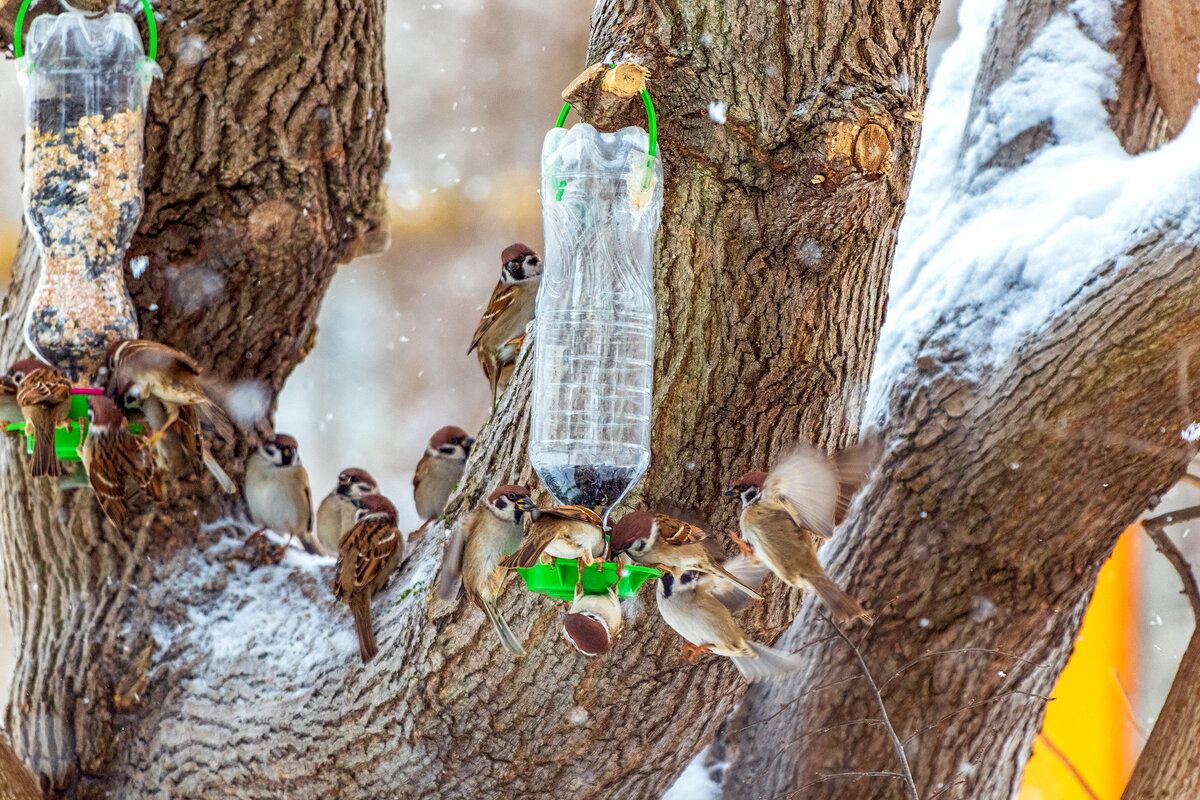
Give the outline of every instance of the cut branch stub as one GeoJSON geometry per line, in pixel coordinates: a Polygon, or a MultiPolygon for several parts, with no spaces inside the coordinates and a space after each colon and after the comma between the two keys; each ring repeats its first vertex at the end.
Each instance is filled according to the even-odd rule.
{"type": "Polygon", "coordinates": [[[851,170],[872,178],[882,176],[890,170],[894,160],[892,152],[892,132],[890,123],[883,120],[867,120],[858,122],[840,122],[835,125],[827,140],[825,156],[834,174],[851,170]]]}
{"type": "Polygon", "coordinates": [[[645,113],[639,97],[650,75],[650,70],[640,64],[624,62],[611,67],[603,63],[593,64],[571,82],[562,93],[563,99],[568,102],[582,119],[602,131],[609,132],[631,125],[645,126],[645,113]]]}

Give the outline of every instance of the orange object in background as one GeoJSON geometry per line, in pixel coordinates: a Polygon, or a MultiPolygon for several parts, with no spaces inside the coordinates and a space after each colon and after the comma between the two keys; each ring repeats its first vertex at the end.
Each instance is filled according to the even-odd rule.
{"type": "MultiPolygon", "coordinates": [[[[1140,526],[1132,526],[1123,533],[1109,561],[1101,568],[1093,598],[1087,610],[1075,649],[1051,694],[1043,727],[1044,735],[1068,758],[1100,800],[1119,800],[1134,764],[1138,743],[1136,730],[1122,689],[1135,697],[1138,632],[1137,615],[1139,546],[1143,535],[1140,526]]],[[[1039,736],[1024,774],[1018,800],[1092,800],[1065,763],[1039,736]]]]}

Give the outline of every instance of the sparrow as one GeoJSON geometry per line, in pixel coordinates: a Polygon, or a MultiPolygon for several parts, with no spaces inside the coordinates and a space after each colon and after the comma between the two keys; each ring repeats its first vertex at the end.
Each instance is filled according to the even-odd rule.
{"type": "Polygon", "coordinates": [[[436,431],[430,439],[423,455],[417,465],[413,481],[414,498],[417,511],[423,520],[432,520],[441,514],[453,490],[462,476],[471,447],[476,441],[461,428],[454,426],[446,426],[436,431]]]}
{"type": "Polygon", "coordinates": [[[378,489],[376,482],[367,471],[357,468],[347,468],[338,475],[337,485],[322,501],[317,512],[317,544],[322,552],[329,555],[336,555],[339,543],[344,534],[354,526],[357,514],[357,508],[352,501],[356,499],[377,493],[378,489]]]}
{"type": "Polygon", "coordinates": [[[741,594],[740,590],[732,593],[727,577],[686,569],[678,576],[668,571],[661,575],[656,585],[656,603],[663,620],[699,652],[710,652],[730,658],[746,680],[752,682],[775,679],[796,672],[804,663],[801,654],[791,654],[748,640],[723,600],[741,594]]]}
{"type": "Polygon", "coordinates": [[[357,509],[355,525],[344,535],[338,547],[338,558],[334,569],[333,592],[337,599],[349,605],[355,624],[363,664],[369,661],[378,653],[371,618],[370,606],[374,595],[381,590],[399,564],[404,551],[403,538],[397,526],[397,513],[393,504],[382,495],[367,495],[353,501],[357,509]]]}
{"type": "Polygon", "coordinates": [[[584,567],[604,558],[607,549],[601,517],[589,508],[577,505],[567,505],[548,508],[538,508],[531,515],[531,523],[519,548],[513,554],[503,558],[500,565],[509,568],[523,568],[535,566],[540,561],[556,558],[577,559],[580,574],[584,567]]]}
{"type": "Polygon", "coordinates": [[[91,486],[105,516],[118,528],[122,528],[128,516],[128,499],[139,490],[159,503],[165,499],[165,492],[156,471],[151,453],[140,438],[129,432],[127,419],[113,400],[103,395],[89,397],[89,424],[86,437],[78,450],[91,486]]]}
{"type": "Polygon", "coordinates": [[[606,654],[622,632],[624,620],[616,584],[612,585],[607,593],[590,595],[585,594],[582,583],[577,583],[573,602],[561,620],[564,638],[577,650],[586,656],[594,657],[606,654]]]}
{"type": "Polygon", "coordinates": [[[533,319],[535,300],[542,272],[542,261],[536,253],[524,244],[514,243],[504,250],[501,256],[502,266],[500,279],[494,288],[487,307],[474,333],[468,352],[478,350],[477,357],[491,388],[492,406],[496,404],[503,368],[514,364],[522,343],[526,326],[533,319]]]}
{"type": "Polygon", "coordinates": [[[145,423],[153,430],[165,429],[164,436],[154,445],[155,463],[160,472],[168,474],[177,474],[185,471],[190,472],[197,463],[203,465],[226,494],[234,494],[238,491],[236,485],[212,454],[204,437],[199,414],[194,406],[180,406],[177,420],[168,426],[166,409],[162,402],[152,396],[139,397],[122,393],[122,405],[127,411],[134,410],[140,412],[145,423]]]}
{"type": "Polygon", "coordinates": [[[55,447],[55,429],[67,422],[71,403],[71,385],[63,373],[53,367],[42,366],[27,372],[17,387],[15,396],[28,428],[32,430],[34,437],[34,446],[32,472],[33,476],[60,476],[65,471],[57,459],[55,447]]]}
{"type": "Polygon", "coordinates": [[[613,553],[624,554],[637,563],[668,570],[677,577],[690,570],[723,576],[753,599],[763,599],[754,589],[746,585],[723,566],[725,555],[719,544],[700,527],[664,514],[656,514],[646,511],[627,513],[610,531],[610,547],[613,553]]]}
{"type": "Polygon", "coordinates": [[[35,358],[25,358],[14,362],[0,379],[0,426],[5,426],[10,423],[23,419],[23,415],[16,399],[17,388],[26,375],[33,370],[48,367],[45,363],[35,358]]]}
{"type": "Polygon", "coordinates": [[[829,459],[807,445],[797,445],[782,458],[770,473],[750,472],[739,477],[725,495],[741,498],[740,526],[742,537],[757,559],[785,583],[797,588],[814,590],[839,623],[859,618],[870,621],[870,615],[828,576],[817,557],[818,544],[831,536],[835,526],[843,520],[851,500],[869,473],[874,451],[870,446],[854,447],[829,459]]]}
{"type": "Polygon", "coordinates": [[[147,340],[117,340],[110,345],[108,351],[108,364],[110,372],[110,389],[120,389],[125,395],[137,398],[152,396],[161,401],[166,411],[165,422],[150,434],[150,444],[155,446],[180,416],[180,408],[187,406],[194,406],[204,420],[223,427],[228,425],[227,417],[206,386],[202,369],[191,357],[166,345],[147,340]]]}
{"type": "Polygon", "coordinates": [[[298,537],[307,552],[317,553],[312,531],[313,514],[308,475],[300,460],[297,443],[293,437],[283,434],[276,434],[267,438],[248,460],[245,479],[245,496],[251,518],[255,524],[278,533],[288,533],[290,545],[291,537],[298,537]]]}
{"type": "Polygon", "coordinates": [[[464,524],[456,528],[444,552],[439,574],[438,597],[447,602],[456,599],[461,588],[471,602],[486,614],[503,646],[515,655],[524,655],[524,649],[498,610],[496,604],[509,575],[508,571],[500,567],[500,560],[521,546],[524,516],[537,510],[525,486],[506,484],[498,487],[474,509],[464,524]]]}

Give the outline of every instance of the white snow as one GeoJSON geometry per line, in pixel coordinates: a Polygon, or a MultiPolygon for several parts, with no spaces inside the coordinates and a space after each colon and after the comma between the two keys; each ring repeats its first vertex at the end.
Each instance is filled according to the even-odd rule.
{"type": "Polygon", "coordinates": [[[130,273],[134,279],[140,279],[145,272],[148,266],[148,257],[143,255],[134,258],[130,260],[129,265],[130,273]]]}
{"type": "Polygon", "coordinates": [[[705,766],[704,761],[708,752],[707,748],[698,754],[687,766],[663,796],[661,800],[716,800],[720,792],[720,786],[712,780],[710,768],[705,766]]]}
{"type": "Polygon", "coordinates": [[[248,379],[235,382],[229,388],[225,398],[225,407],[232,419],[240,425],[248,427],[265,418],[270,409],[271,391],[268,385],[263,381],[248,379]]]}
{"type": "Polygon", "coordinates": [[[714,123],[723,125],[726,121],[727,117],[727,103],[714,100],[709,103],[707,107],[708,115],[714,123]]]}
{"type": "Polygon", "coordinates": [[[1127,248],[1151,230],[1166,224],[1200,225],[1200,213],[1191,208],[1200,176],[1200,125],[1193,123],[1174,141],[1151,153],[1128,156],[1109,127],[1103,102],[1114,97],[1115,60],[1084,33],[1086,29],[1102,39],[1112,28],[1113,0],[1078,0],[1040,31],[1009,78],[994,91],[985,108],[970,122],[972,143],[964,151],[962,141],[988,27],[1001,5],[999,0],[965,0],[960,11],[961,36],[947,51],[935,78],[925,112],[927,121],[905,219],[901,226],[891,282],[887,321],[883,329],[868,403],[869,419],[879,419],[891,384],[908,372],[924,341],[942,325],[953,325],[957,344],[968,353],[968,377],[1002,363],[1014,347],[1043,328],[1077,293],[1098,266],[1111,260],[1121,269],[1127,248]],[[986,166],[1000,145],[1041,124],[1052,131],[1053,143],[1039,150],[1028,162],[1010,170],[986,166]]]}
{"type": "Polygon", "coordinates": [[[1186,441],[1190,442],[1194,442],[1200,439],[1200,422],[1193,422],[1181,431],[1181,438],[1186,441]]]}

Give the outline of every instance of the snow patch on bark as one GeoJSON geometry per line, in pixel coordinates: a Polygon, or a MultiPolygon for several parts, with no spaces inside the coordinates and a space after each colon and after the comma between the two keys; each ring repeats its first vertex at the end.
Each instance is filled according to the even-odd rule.
{"type": "Polygon", "coordinates": [[[1111,261],[1121,270],[1127,250],[1151,231],[1168,226],[1197,224],[1193,192],[1200,179],[1200,125],[1193,122],[1177,139],[1155,151],[1135,156],[1127,155],[1109,126],[1104,102],[1115,98],[1116,61],[1088,35],[1099,38],[1112,27],[1112,0],[1081,0],[1047,23],[1024,52],[1012,74],[972,113],[973,90],[989,27],[1000,7],[998,0],[967,0],[960,10],[961,33],[935,76],[925,113],[927,122],[905,218],[901,226],[891,282],[887,321],[883,329],[868,404],[869,420],[883,415],[890,386],[912,371],[915,357],[941,330],[952,335],[965,357],[967,378],[1004,362],[1013,349],[1036,334],[1077,297],[1097,268],[1111,261]],[[1017,136],[1047,136],[1048,142],[1015,168],[997,158],[1017,136]]]}
{"type": "Polygon", "coordinates": [[[707,748],[695,756],[663,796],[660,800],[716,800],[720,793],[720,785],[712,779],[712,774],[719,774],[719,770],[724,764],[710,766],[705,764],[708,751],[707,748]]]}

